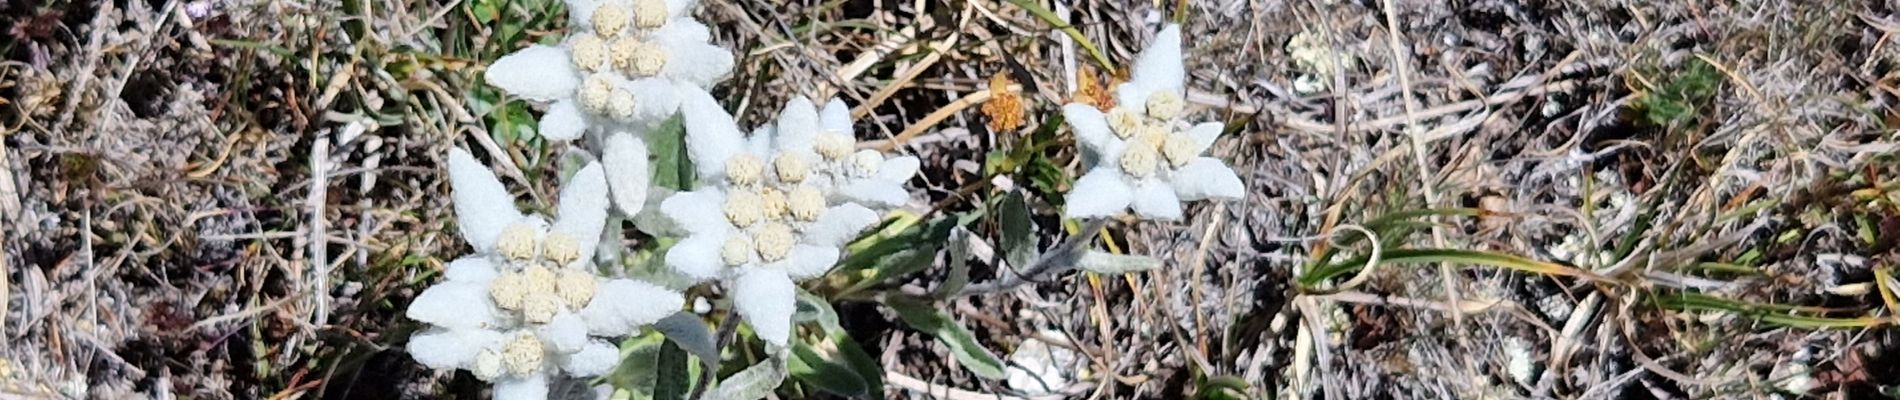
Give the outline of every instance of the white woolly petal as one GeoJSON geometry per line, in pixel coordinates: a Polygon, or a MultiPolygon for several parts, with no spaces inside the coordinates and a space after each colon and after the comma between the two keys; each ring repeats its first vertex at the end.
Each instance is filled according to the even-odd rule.
{"type": "Polygon", "coordinates": [[[851,110],[845,102],[838,98],[833,97],[820,112],[821,127],[825,130],[851,136],[853,135],[853,123],[851,117],[851,110]]]}
{"type": "Polygon", "coordinates": [[[1215,141],[1225,128],[1224,124],[1217,122],[1209,122],[1196,125],[1189,129],[1186,133],[1195,145],[1194,151],[1197,155],[1203,153],[1213,145],[1215,141]]]}
{"type": "Polygon", "coordinates": [[[839,193],[848,199],[869,203],[874,206],[883,207],[896,207],[901,206],[909,200],[909,194],[900,182],[880,180],[860,179],[848,183],[839,189],[839,193]]]}
{"type": "Polygon", "coordinates": [[[479,253],[491,253],[495,243],[506,226],[522,217],[515,207],[513,197],[488,167],[460,148],[452,148],[449,154],[448,170],[452,189],[452,198],[459,228],[463,237],[479,253]]]}
{"type": "Polygon", "coordinates": [[[678,94],[679,86],[667,80],[658,78],[645,78],[627,82],[619,87],[625,89],[634,94],[635,102],[634,113],[632,119],[644,123],[657,123],[672,117],[681,107],[681,98],[678,94]]]}
{"type": "Polygon", "coordinates": [[[791,250],[786,263],[787,273],[793,280],[803,280],[820,276],[831,269],[840,258],[840,250],[834,246],[818,246],[801,244],[796,246],[791,250]]]}
{"type": "Polygon", "coordinates": [[[447,282],[466,283],[485,285],[497,275],[496,267],[486,257],[478,256],[466,256],[455,260],[445,267],[444,274],[447,282]]]}
{"type": "Polygon", "coordinates": [[[720,255],[721,249],[728,236],[724,234],[696,234],[680,241],[670,248],[665,255],[666,265],[678,273],[698,281],[710,280],[719,277],[726,269],[720,255]]]}
{"type": "Polygon", "coordinates": [[[819,114],[815,105],[807,98],[803,96],[798,96],[787,102],[776,121],[775,147],[778,149],[795,150],[811,149],[813,140],[822,128],[819,114]]]}
{"type": "Polygon", "coordinates": [[[1170,185],[1157,179],[1148,179],[1135,185],[1132,207],[1136,213],[1146,219],[1155,220],[1174,221],[1182,219],[1182,211],[1181,202],[1170,185]]]}
{"type": "Polygon", "coordinates": [[[430,287],[417,296],[404,314],[414,320],[442,327],[474,329],[502,325],[500,320],[489,297],[486,284],[451,282],[444,282],[430,287]]]}
{"type": "Polygon", "coordinates": [[[568,25],[570,28],[578,30],[581,29],[591,30],[591,16],[594,10],[598,7],[601,0],[566,0],[570,21],[568,25]]]}
{"type": "Polygon", "coordinates": [[[736,310],[753,328],[754,333],[765,342],[781,346],[787,343],[791,330],[791,318],[794,311],[795,287],[791,279],[781,270],[766,268],[753,268],[739,276],[731,283],[734,306],[736,310]]]}
{"type": "Polygon", "coordinates": [[[1075,134],[1078,144],[1090,151],[1103,152],[1108,144],[1118,140],[1109,126],[1105,115],[1093,105],[1073,103],[1062,107],[1065,120],[1075,134]]]}
{"type": "Polygon", "coordinates": [[[526,376],[505,378],[494,383],[493,400],[548,400],[549,389],[546,375],[542,373],[531,373],[526,376]]]}
{"type": "Polygon", "coordinates": [[[604,375],[611,371],[619,362],[619,350],[612,345],[602,340],[593,340],[588,342],[576,352],[566,356],[561,359],[560,367],[571,376],[580,377],[588,377],[604,375]]]}
{"type": "Polygon", "coordinates": [[[663,201],[660,206],[660,211],[676,223],[675,225],[695,234],[705,234],[722,235],[732,227],[724,214],[723,207],[726,198],[725,194],[716,188],[705,188],[700,190],[677,193],[663,201]]]}
{"type": "MultiPolygon", "coordinates": [[[[770,161],[774,154],[772,144],[772,140],[777,133],[777,130],[770,126],[753,129],[752,134],[745,139],[745,151],[757,157],[761,160],[770,161]]],[[[773,170],[772,164],[768,162],[765,167],[768,172],[773,170]]]]}
{"type": "Polygon", "coordinates": [[[840,247],[854,239],[864,230],[880,221],[878,213],[864,206],[854,203],[846,203],[827,209],[818,220],[805,230],[805,242],[819,246],[840,247]]]}
{"type": "Polygon", "coordinates": [[[1172,185],[1179,198],[1190,201],[1209,199],[1235,200],[1244,197],[1245,187],[1234,171],[1218,159],[1210,157],[1200,157],[1172,173],[1172,185]]]}
{"type": "Polygon", "coordinates": [[[666,5],[669,12],[669,16],[675,21],[669,23],[677,23],[685,21],[689,21],[691,17],[692,7],[698,4],[698,0],[666,0],[666,5]]]}
{"type": "Polygon", "coordinates": [[[643,140],[629,133],[621,132],[614,134],[606,140],[602,154],[602,162],[609,185],[612,202],[624,215],[631,216],[638,215],[645,205],[650,184],[649,151],[643,140]]]}
{"type": "Polygon", "coordinates": [[[702,181],[712,181],[723,177],[726,160],[744,150],[744,136],[731,115],[705,90],[690,90],[681,92],[681,106],[689,155],[702,181]]]}
{"type": "Polygon", "coordinates": [[[551,101],[562,98],[572,98],[579,83],[579,76],[574,70],[567,50],[560,47],[541,45],[534,45],[500,58],[490,65],[484,75],[485,80],[490,84],[516,96],[537,101],[551,101]]]}
{"type": "Polygon", "coordinates": [[[684,236],[691,234],[677,224],[663,212],[660,206],[665,200],[672,197],[676,192],[671,189],[663,187],[649,187],[646,199],[646,206],[637,214],[631,217],[632,221],[639,230],[653,236],[684,236]]]}
{"type": "Polygon", "coordinates": [[[645,326],[681,310],[684,300],[681,294],[644,282],[627,279],[614,279],[602,282],[597,288],[595,297],[579,314],[586,324],[587,331],[597,336],[622,336],[630,334],[645,326]]]}
{"type": "Polygon", "coordinates": [[[887,159],[879,168],[877,174],[877,178],[881,180],[903,183],[908,181],[917,174],[920,167],[920,160],[914,156],[899,156],[887,159]]]}
{"type": "Polygon", "coordinates": [[[701,41],[683,42],[661,43],[668,51],[668,58],[660,73],[663,76],[689,83],[701,88],[710,87],[725,79],[734,67],[735,63],[734,55],[727,49],[701,41]]]}
{"type": "Polygon", "coordinates": [[[580,137],[588,127],[588,123],[575,101],[569,97],[563,97],[553,103],[539,122],[539,133],[547,139],[559,142],[571,141],[580,137]]]}
{"type": "Polygon", "coordinates": [[[1098,218],[1118,215],[1129,206],[1133,198],[1132,188],[1124,181],[1121,173],[1110,168],[1098,167],[1085,174],[1077,180],[1065,198],[1066,203],[1065,216],[1072,218],[1098,218]]]}
{"type": "MultiPolygon", "coordinates": [[[[1156,36],[1146,49],[1141,52],[1131,68],[1131,83],[1139,86],[1141,90],[1148,92],[1168,91],[1178,95],[1183,93],[1185,76],[1182,52],[1182,41],[1179,25],[1167,24],[1156,36]]],[[[1124,102],[1122,106],[1145,105],[1145,95],[1141,102],[1132,103],[1124,102]]]]}
{"type": "Polygon", "coordinates": [[[557,353],[572,353],[580,350],[588,341],[589,328],[581,316],[571,313],[561,313],[548,322],[537,329],[538,336],[557,353]]]}
{"type": "MultiPolygon", "coordinates": [[[[1145,108],[1145,104],[1148,98],[1154,91],[1141,86],[1133,82],[1127,82],[1114,86],[1115,94],[1117,103],[1121,105],[1135,105],[1138,107],[1145,108]]],[[[1146,115],[1144,110],[1141,115],[1146,115]]]]}
{"type": "Polygon", "coordinates": [[[653,40],[663,44],[684,43],[706,43],[710,41],[712,36],[709,27],[697,21],[689,19],[674,19],[652,33],[653,40]]]}
{"type": "Polygon", "coordinates": [[[435,369],[468,369],[478,354],[484,349],[500,343],[504,338],[503,333],[482,329],[431,329],[410,337],[406,349],[417,362],[435,369]]]}
{"type": "Polygon", "coordinates": [[[606,222],[609,204],[607,196],[608,189],[602,167],[597,163],[591,163],[577,172],[561,191],[558,207],[558,217],[552,229],[572,236],[580,246],[583,262],[591,257],[584,256],[592,255],[601,237],[606,222]]]}

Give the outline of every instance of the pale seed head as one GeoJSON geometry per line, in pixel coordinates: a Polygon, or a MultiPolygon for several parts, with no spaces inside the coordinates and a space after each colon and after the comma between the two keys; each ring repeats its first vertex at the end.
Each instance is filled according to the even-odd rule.
{"type": "Polygon", "coordinates": [[[857,152],[852,159],[852,172],[861,177],[866,177],[876,175],[884,161],[884,155],[874,150],[867,149],[857,152]]]}
{"type": "Polygon", "coordinates": [[[517,222],[506,226],[496,242],[496,249],[498,253],[510,261],[521,262],[531,260],[537,256],[539,244],[538,239],[541,234],[534,225],[523,222],[517,222]]]}
{"type": "Polygon", "coordinates": [[[774,159],[774,167],[779,178],[782,182],[791,183],[795,183],[802,182],[808,175],[810,171],[810,166],[808,162],[801,157],[791,154],[781,154],[774,159]]]}
{"type": "Polygon", "coordinates": [[[523,273],[516,271],[499,274],[491,281],[488,287],[489,294],[496,306],[504,310],[519,310],[522,306],[527,293],[524,289],[525,278],[523,273]]]}
{"type": "Polygon", "coordinates": [[[1125,148],[1119,161],[1122,170],[1129,176],[1139,178],[1145,178],[1153,175],[1154,170],[1158,163],[1156,151],[1153,147],[1143,145],[1131,144],[1125,148]]]}
{"type": "Polygon", "coordinates": [[[1165,142],[1160,148],[1162,156],[1169,162],[1172,167],[1179,168],[1184,166],[1195,159],[1198,155],[1193,140],[1183,135],[1169,135],[1165,142]]]}
{"type": "Polygon", "coordinates": [[[604,74],[590,74],[585,79],[579,91],[578,95],[581,106],[587,112],[598,115],[607,113],[611,105],[615,91],[611,80],[604,74]]]}
{"type": "Polygon", "coordinates": [[[724,213],[730,222],[739,227],[748,227],[766,218],[766,213],[763,209],[763,201],[759,194],[746,190],[734,190],[729,193],[723,208],[724,213]]]}
{"type": "Polygon", "coordinates": [[[609,114],[615,118],[624,120],[632,118],[635,112],[635,99],[632,92],[624,90],[618,90],[614,92],[609,105],[609,114]]]}
{"type": "Polygon", "coordinates": [[[597,277],[593,274],[583,270],[571,268],[564,268],[560,270],[557,292],[570,310],[579,310],[585,307],[594,297],[597,285],[597,277]]]}
{"type": "Polygon", "coordinates": [[[1127,139],[1138,134],[1142,126],[1142,119],[1140,115],[1126,108],[1119,107],[1110,110],[1106,116],[1110,128],[1116,136],[1123,139],[1127,139]]]}
{"type": "Polygon", "coordinates": [[[730,266],[735,266],[742,265],[750,261],[754,251],[751,243],[742,235],[728,238],[722,245],[720,251],[721,261],[730,266]]]}
{"type": "Polygon", "coordinates": [[[775,222],[766,224],[759,229],[754,236],[754,243],[761,258],[768,262],[775,262],[785,259],[795,244],[796,239],[791,228],[784,224],[775,222]]]}
{"type": "Polygon", "coordinates": [[[1166,91],[1151,93],[1146,102],[1146,107],[1149,117],[1160,120],[1170,120],[1179,115],[1185,107],[1185,102],[1180,96],[1172,92],[1166,91]]]}
{"type": "Polygon", "coordinates": [[[606,66],[609,54],[607,45],[595,35],[577,35],[570,43],[570,51],[571,61],[581,69],[591,72],[597,72],[606,66]]]}
{"type": "Polygon", "coordinates": [[[670,16],[665,1],[661,0],[634,0],[634,11],[635,25],[640,28],[645,29],[654,29],[663,26],[670,16]]]}
{"type": "Polygon", "coordinates": [[[802,221],[816,221],[825,208],[826,204],[824,196],[817,188],[810,185],[801,185],[790,190],[789,201],[789,208],[792,216],[802,221]]]}
{"type": "Polygon", "coordinates": [[[591,17],[594,30],[603,36],[612,36],[616,35],[627,26],[630,17],[627,9],[615,4],[605,4],[595,9],[591,17]]]}
{"type": "Polygon", "coordinates": [[[740,186],[749,186],[759,183],[763,170],[763,163],[758,157],[748,153],[742,153],[733,156],[726,161],[726,174],[728,179],[732,184],[740,186]]]}
{"type": "Polygon", "coordinates": [[[471,371],[477,378],[483,381],[492,381],[501,376],[504,371],[503,365],[504,363],[501,354],[489,349],[484,349],[477,356],[472,366],[471,371]]]}
{"type": "Polygon", "coordinates": [[[543,256],[558,266],[564,266],[583,257],[578,239],[564,232],[552,231],[545,235],[543,242],[543,256]]]}
{"type": "Polygon", "coordinates": [[[854,147],[854,138],[841,133],[831,132],[827,132],[819,135],[815,138],[815,148],[818,153],[827,160],[836,161],[850,155],[854,147]]]}
{"type": "Polygon", "coordinates": [[[789,207],[787,196],[783,191],[773,188],[765,188],[760,191],[760,204],[766,218],[770,220],[776,220],[781,219],[787,214],[789,207]]]}
{"type": "Polygon", "coordinates": [[[509,372],[517,376],[529,374],[540,368],[545,356],[545,347],[539,338],[531,334],[520,334],[505,345],[500,355],[501,364],[509,372]]]}
{"type": "Polygon", "coordinates": [[[645,77],[655,76],[660,73],[668,61],[669,56],[664,48],[656,44],[644,42],[634,48],[630,62],[622,68],[632,76],[645,77]]]}

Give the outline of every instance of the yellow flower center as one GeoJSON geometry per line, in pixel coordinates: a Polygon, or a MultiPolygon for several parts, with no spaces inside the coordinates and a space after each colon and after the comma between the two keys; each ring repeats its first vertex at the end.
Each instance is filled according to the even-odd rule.
{"type": "Polygon", "coordinates": [[[643,29],[653,29],[663,26],[670,16],[666,4],[663,0],[637,0],[634,2],[635,24],[636,26],[643,29]]]}
{"type": "Polygon", "coordinates": [[[1146,102],[1146,106],[1149,117],[1160,120],[1169,120],[1179,115],[1185,109],[1185,102],[1181,97],[1172,92],[1155,92],[1150,95],[1146,102]]]}
{"type": "Polygon", "coordinates": [[[1137,143],[1130,143],[1124,150],[1118,163],[1127,175],[1138,178],[1143,178],[1152,176],[1158,161],[1156,151],[1153,147],[1137,143]]]}
{"type": "Polygon", "coordinates": [[[596,276],[584,270],[569,268],[563,268],[560,273],[557,289],[560,297],[571,310],[580,310],[590,303],[596,292],[597,280],[596,276]]]}
{"type": "Polygon", "coordinates": [[[577,35],[570,44],[570,53],[572,62],[584,70],[591,72],[597,72],[607,63],[608,51],[607,45],[595,35],[577,35]]]}
{"type": "Polygon", "coordinates": [[[1179,168],[1184,166],[1195,159],[1198,155],[1193,140],[1184,135],[1177,134],[1168,136],[1165,142],[1160,148],[1162,156],[1169,162],[1172,167],[1179,168]]]}
{"type": "Polygon", "coordinates": [[[531,334],[520,334],[504,346],[501,356],[502,365],[510,372],[517,376],[532,373],[541,366],[545,355],[545,347],[538,338],[531,334]]]}
{"type": "Polygon", "coordinates": [[[539,244],[538,239],[540,233],[533,225],[522,222],[518,222],[507,225],[497,240],[496,247],[497,252],[508,260],[519,262],[523,262],[531,260],[537,256],[539,244]]]}
{"type": "Polygon", "coordinates": [[[763,205],[763,201],[759,195],[750,191],[742,190],[734,190],[728,194],[723,210],[728,220],[738,227],[747,227],[764,219],[766,215],[763,205]]]}
{"type": "Polygon", "coordinates": [[[1106,117],[1112,132],[1118,137],[1123,139],[1127,139],[1138,134],[1142,127],[1142,121],[1141,116],[1136,113],[1125,108],[1118,107],[1109,111],[1106,117]]]}
{"type": "Polygon", "coordinates": [[[781,223],[768,223],[760,228],[754,236],[754,243],[761,258],[768,262],[776,262],[786,258],[795,244],[795,237],[790,227],[781,223]]]}
{"type": "Polygon", "coordinates": [[[733,184],[739,186],[749,186],[759,183],[763,170],[763,163],[756,157],[750,154],[741,153],[733,156],[726,161],[726,174],[729,181],[733,184]]]}
{"type": "Polygon", "coordinates": [[[815,140],[815,148],[818,153],[827,160],[835,161],[843,158],[851,154],[854,146],[854,139],[841,133],[827,132],[818,136],[815,140]]]}
{"type": "Polygon", "coordinates": [[[610,36],[618,34],[629,23],[628,9],[612,4],[605,4],[595,9],[591,17],[594,30],[604,36],[610,36]]]}
{"type": "Polygon", "coordinates": [[[790,154],[781,154],[774,161],[774,166],[780,180],[786,183],[796,183],[801,182],[808,176],[810,166],[804,159],[790,154]]]}
{"type": "Polygon", "coordinates": [[[735,236],[727,239],[722,245],[720,251],[721,261],[730,266],[735,266],[742,265],[750,261],[754,251],[751,243],[742,236],[735,236]]]}
{"type": "Polygon", "coordinates": [[[825,208],[826,203],[823,194],[815,187],[808,185],[801,185],[790,191],[789,202],[791,215],[801,221],[816,221],[825,208]]]}

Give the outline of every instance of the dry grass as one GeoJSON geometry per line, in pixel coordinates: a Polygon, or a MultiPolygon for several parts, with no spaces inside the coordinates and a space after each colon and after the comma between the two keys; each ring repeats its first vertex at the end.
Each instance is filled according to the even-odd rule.
{"type": "MultiPolygon", "coordinates": [[[[1202,392],[1209,377],[1237,377],[1254,398],[1681,398],[1790,396],[1788,383],[1808,378],[1817,397],[1895,396],[1900,367],[1884,278],[1900,253],[1900,133],[1900,13],[1877,2],[1827,6],[1796,2],[1673,4],[1484,0],[1453,6],[1436,2],[1190,1],[1158,11],[1150,2],[1094,2],[1064,14],[1113,61],[1130,60],[1162,17],[1186,16],[1192,101],[1242,128],[1215,146],[1252,189],[1246,201],[1193,207],[1186,223],[1112,223],[1104,244],[1162,257],[1170,267],[1129,277],[1070,274],[1016,290],[955,300],[951,311],[1001,355],[1035,339],[1080,354],[1067,369],[1089,371],[1056,394],[1092,398],[1178,398],[1202,392]],[[1447,248],[1515,255],[1593,272],[1601,280],[1528,273],[1464,263],[1383,265],[1347,286],[1345,277],[1303,287],[1296,279],[1329,254],[1367,255],[1362,228],[1392,213],[1452,207],[1484,211],[1378,233],[1381,250],[1447,248]],[[1286,45],[1302,32],[1319,36],[1332,71],[1305,71],[1286,45]],[[1731,311],[1750,304],[1812,307],[1724,312],[1684,304],[1705,295],[1731,311]],[[1302,94],[1302,76],[1327,88],[1302,94]],[[1513,363],[1529,363],[1529,375],[1513,376],[1513,363]]],[[[512,132],[532,108],[501,100],[478,80],[481,64],[563,25],[530,0],[284,2],[23,0],[0,4],[8,61],[0,66],[0,311],[0,397],[389,398],[474,397],[474,382],[420,369],[399,348],[413,326],[399,312],[445,261],[461,254],[436,160],[451,145],[505,153],[510,185],[546,194],[564,150],[512,132]]],[[[1075,73],[1093,58],[1049,23],[1007,2],[707,0],[700,14],[742,58],[734,78],[716,91],[749,124],[761,122],[791,95],[840,96],[859,107],[861,139],[925,158],[924,176],[912,183],[933,213],[976,209],[1001,189],[1021,188],[1044,216],[1061,198],[1026,174],[997,178],[982,171],[986,153],[1018,141],[1018,132],[990,132],[977,110],[992,76],[1007,72],[1020,87],[1032,130],[1070,98],[1075,73]]],[[[845,302],[843,324],[882,361],[898,397],[1023,395],[1000,382],[984,382],[952,365],[944,348],[871,305],[845,302]]],[[[1000,275],[992,265],[978,264],[975,279],[1000,275]]],[[[928,289],[941,270],[908,284],[928,289]]]]}

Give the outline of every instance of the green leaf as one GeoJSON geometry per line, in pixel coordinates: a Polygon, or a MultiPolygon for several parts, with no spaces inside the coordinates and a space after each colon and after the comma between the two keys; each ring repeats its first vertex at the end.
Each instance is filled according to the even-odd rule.
{"type": "Polygon", "coordinates": [[[660,348],[666,341],[661,335],[647,334],[626,339],[620,346],[622,353],[621,363],[604,379],[613,387],[636,393],[651,393],[656,381],[660,348]]]}
{"type": "Polygon", "coordinates": [[[964,228],[960,227],[954,229],[947,243],[946,261],[949,267],[948,276],[935,292],[936,297],[943,298],[954,295],[968,285],[969,281],[968,261],[972,254],[970,248],[971,232],[964,228]]]}
{"type": "Polygon", "coordinates": [[[670,340],[662,343],[658,354],[654,393],[654,400],[684,400],[690,391],[693,385],[688,363],[689,354],[675,342],[670,340]]]}
{"type": "MultiPolygon", "coordinates": [[[[1530,259],[1510,254],[1452,249],[1398,249],[1386,251],[1378,255],[1380,265],[1446,262],[1490,266],[1530,273],[1602,279],[1593,273],[1564,265],[1530,259]]],[[[1297,279],[1301,286],[1310,288],[1329,279],[1357,271],[1365,266],[1371,256],[1362,256],[1325,265],[1297,279]]]]}
{"type": "Polygon", "coordinates": [[[652,176],[651,185],[679,190],[690,190],[694,182],[694,169],[688,156],[684,137],[685,133],[682,116],[676,113],[656,128],[645,135],[650,155],[650,172],[652,176]]]}
{"type": "Polygon", "coordinates": [[[1077,262],[1077,266],[1085,270],[1107,275],[1146,271],[1161,267],[1161,261],[1151,257],[1135,255],[1118,255],[1100,251],[1090,250],[1081,256],[1077,262]]]}
{"type": "Polygon", "coordinates": [[[884,304],[893,309],[905,323],[913,328],[930,334],[947,347],[963,367],[979,377],[995,380],[1004,379],[1004,363],[995,355],[978,343],[972,333],[942,312],[934,308],[929,304],[914,298],[894,295],[885,299],[884,304]]]}
{"type": "Polygon", "coordinates": [[[867,385],[852,368],[825,358],[809,344],[800,341],[795,343],[792,350],[794,356],[789,360],[788,367],[791,376],[800,381],[836,395],[855,398],[869,397],[867,385]]]}
{"type": "Polygon", "coordinates": [[[1200,384],[1193,398],[1197,400],[1246,400],[1250,398],[1247,393],[1249,386],[1243,379],[1232,376],[1219,376],[1208,378],[1200,384]]]}
{"type": "Polygon", "coordinates": [[[1022,268],[1028,265],[1038,253],[1038,241],[1035,235],[1035,224],[1030,215],[1029,210],[1023,195],[1020,191],[1012,191],[1001,199],[998,205],[998,217],[1002,232],[1001,245],[1005,252],[1006,261],[1013,267],[1022,268]]]}
{"type": "Polygon", "coordinates": [[[695,314],[685,311],[681,311],[660,320],[652,325],[654,329],[660,332],[677,346],[694,356],[698,357],[705,365],[707,370],[717,370],[720,356],[713,333],[708,327],[706,323],[695,314]]]}
{"type": "Polygon", "coordinates": [[[911,228],[892,236],[879,239],[874,243],[857,251],[840,263],[841,267],[833,273],[857,274],[861,279],[848,286],[842,293],[855,292],[886,281],[926,269],[931,266],[941,243],[947,240],[951,229],[969,222],[966,218],[944,217],[911,228]]]}
{"type": "Polygon", "coordinates": [[[706,399],[719,400],[754,400],[763,398],[782,383],[787,374],[785,366],[782,362],[772,359],[768,359],[730,376],[718,383],[718,387],[707,394],[706,399]]]}
{"type": "MultiPolygon", "coordinates": [[[[837,313],[824,299],[801,290],[798,295],[797,310],[794,316],[795,322],[817,322],[826,334],[833,353],[826,354],[822,352],[826,359],[834,362],[841,361],[865,388],[865,393],[872,398],[882,397],[883,390],[882,371],[879,363],[866,352],[839,324],[837,313]]],[[[792,374],[797,375],[796,368],[792,374]]]]}

